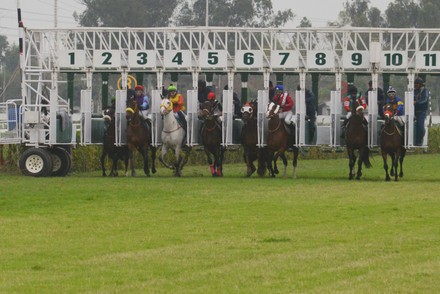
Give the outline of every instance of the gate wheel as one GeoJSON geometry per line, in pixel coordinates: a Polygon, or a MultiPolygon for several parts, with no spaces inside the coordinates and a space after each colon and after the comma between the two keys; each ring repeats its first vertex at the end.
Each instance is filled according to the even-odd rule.
{"type": "Polygon", "coordinates": [[[22,173],[27,176],[41,177],[45,177],[50,175],[52,171],[53,167],[53,163],[51,154],[45,149],[39,148],[30,148],[25,150],[21,156],[19,162],[19,166],[22,173]]]}
{"type": "Polygon", "coordinates": [[[67,175],[70,170],[71,166],[71,159],[70,155],[66,149],[60,147],[50,148],[49,151],[51,153],[53,164],[53,168],[51,174],[51,176],[58,176],[63,177],[67,175]]]}

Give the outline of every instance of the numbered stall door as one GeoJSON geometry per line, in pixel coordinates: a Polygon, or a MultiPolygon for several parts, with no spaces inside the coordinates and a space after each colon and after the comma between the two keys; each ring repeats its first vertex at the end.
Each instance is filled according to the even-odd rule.
{"type": "Polygon", "coordinates": [[[412,91],[406,91],[405,94],[405,136],[404,140],[405,144],[405,148],[407,148],[414,147],[414,143],[415,139],[414,135],[414,92],[412,91]]]}
{"type": "Polygon", "coordinates": [[[127,127],[126,112],[126,107],[127,91],[125,90],[116,90],[116,100],[115,123],[115,133],[116,131],[115,145],[118,146],[126,145],[127,143],[127,138],[126,131],[127,127]]]}
{"type": "Polygon", "coordinates": [[[81,132],[80,144],[83,145],[92,144],[92,91],[89,89],[86,90],[81,90],[81,101],[80,108],[81,122],[80,127],[81,125],[80,134],[81,132]]]}
{"type": "Polygon", "coordinates": [[[341,146],[343,143],[341,139],[341,112],[342,108],[341,95],[341,91],[337,90],[338,91],[331,91],[331,97],[330,112],[331,122],[330,141],[330,145],[333,147],[341,146]]]}
{"type": "Polygon", "coordinates": [[[163,128],[163,121],[162,117],[160,113],[160,106],[162,98],[161,96],[162,92],[161,90],[152,90],[152,95],[150,111],[152,119],[152,145],[156,147],[162,145],[161,136],[163,128]]]}
{"type": "Polygon", "coordinates": [[[197,113],[199,108],[198,101],[198,94],[197,90],[188,90],[187,93],[187,142],[188,146],[195,146],[200,144],[199,139],[199,130],[200,126],[197,113]]]}
{"type": "Polygon", "coordinates": [[[378,112],[377,95],[377,91],[369,91],[368,94],[368,128],[368,144],[369,148],[373,147],[378,146],[378,112]]]}
{"type": "Polygon", "coordinates": [[[222,126],[222,145],[226,147],[233,144],[233,90],[223,90],[223,95],[222,126]]]}
{"type": "Polygon", "coordinates": [[[258,93],[258,98],[257,125],[258,143],[258,147],[262,148],[263,147],[267,145],[268,123],[268,121],[266,117],[266,111],[269,99],[269,91],[267,90],[259,90],[258,93]]]}
{"type": "Polygon", "coordinates": [[[296,104],[295,111],[296,119],[295,136],[295,140],[296,146],[304,146],[305,144],[305,136],[306,132],[305,119],[306,112],[305,95],[305,90],[297,90],[295,93],[295,106],[296,104]]]}

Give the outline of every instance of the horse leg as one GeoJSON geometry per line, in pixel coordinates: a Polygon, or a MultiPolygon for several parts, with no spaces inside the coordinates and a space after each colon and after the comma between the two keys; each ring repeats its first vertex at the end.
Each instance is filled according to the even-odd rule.
{"type": "Polygon", "coordinates": [[[181,175],[181,170],[180,166],[182,161],[182,156],[180,154],[181,150],[181,146],[179,145],[177,145],[175,149],[175,156],[176,160],[175,165],[175,170],[176,176],[180,177],[181,175]]]}
{"type": "Polygon", "coordinates": [[[395,181],[398,181],[398,171],[397,173],[400,156],[400,154],[399,150],[398,150],[395,155],[395,157],[393,163],[395,174],[395,181]]]}
{"type": "Polygon", "coordinates": [[[293,156],[294,154],[293,163],[293,177],[295,180],[296,176],[296,173],[297,163],[299,152],[299,148],[297,147],[293,147],[293,156]]]}
{"type": "Polygon", "coordinates": [[[275,174],[272,163],[273,161],[274,153],[270,152],[269,153],[268,151],[266,160],[268,171],[269,169],[269,176],[274,177],[275,177],[275,174]]]}
{"type": "Polygon", "coordinates": [[[128,176],[128,168],[129,158],[128,153],[124,153],[124,158],[125,172],[125,176],[128,176]]]}
{"type": "Polygon", "coordinates": [[[258,148],[257,154],[258,166],[257,172],[259,176],[264,176],[267,166],[267,159],[266,161],[267,153],[267,149],[265,148],[258,148]]]}
{"type": "Polygon", "coordinates": [[[280,152],[276,152],[273,158],[273,170],[274,174],[279,174],[279,171],[277,166],[277,162],[279,155],[280,157],[280,152]]]}
{"type": "Polygon", "coordinates": [[[364,155],[362,155],[364,151],[363,148],[359,151],[359,156],[357,164],[358,164],[357,174],[356,176],[356,180],[360,180],[360,179],[362,175],[362,169],[363,159],[362,161],[363,156],[364,155]]]}
{"type": "Polygon", "coordinates": [[[118,176],[117,168],[118,156],[116,153],[114,155],[113,153],[112,160],[112,168],[110,173],[110,177],[111,176],[115,177],[118,176]]]}
{"type": "Polygon", "coordinates": [[[391,163],[390,176],[394,176],[395,174],[394,166],[395,156],[396,155],[392,150],[389,154],[391,159],[391,163]]]}
{"type": "Polygon", "coordinates": [[[349,158],[349,180],[352,180],[354,176],[354,172],[353,171],[354,165],[356,161],[356,157],[354,153],[354,149],[348,148],[347,147],[347,151],[349,158]]]}
{"type": "Polygon", "coordinates": [[[402,147],[401,149],[400,162],[400,170],[399,177],[403,177],[403,164],[404,158],[406,154],[406,149],[402,147]]]}
{"type": "Polygon", "coordinates": [[[213,177],[217,176],[217,174],[216,174],[213,162],[211,158],[210,152],[206,146],[204,149],[205,153],[207,156],[207,160],[210,167],[210,171],[213,177]]]}
{"type": "Polygon", "coordinates": [[[217,175],[219,176],[223,176],[222,163],[223,163],[225,148],[222,146],[220,146],[219,150],[218,148],[219,156],[217,168],[217,175]]]}
{"type": "Polygon", "coordinates": [[[384,165],[383,165],[386,175],[385,181],[390,181],[390,176],[388,172],[387,156],[387,152],[383,150],[382,151],[382,156],[384,165]]]}
{"type": "Polygon", "coordinates": [[[244,155],[246,164],[247,166],[247,177],[250,177],[256,169],[253,163],[253,158],[251,157],[251,153],[247,150],[246,150],[244,155]]]}
{"type": "Polygon", "coordinates": [[[166,145],[162,145],[160,157],[159,155],[159,161],[166,167],[170,169],[174,169],[174,166],[171,165],[164,160],[164,157],[168,151],[168,147],[166,145]]]}
{"type": "Polygon", "coordinates": [[[134,168],[133,157],[133,146],[129,146],[129,160],[131,172],[131,174],[134,178],[136,175],[136,173],[134,168]]]}
{"type": "Polygon", "coordinates": [[[157,172],[155,164],[156,157],[157,147],[150,146],[151,152],[151,159],[152,163],[151,166],[152,164],[151,170],[154,175],[157,172]]]}
{"type": "Polygon", "coordinates": [[[107,154],[107,152],[105,150],[106,145],[105,147],[104,145],[103,149],[102,156],[101,154],[100,161],[102,169],[102,175],[103,177],[107,176],[105,168],[105,158],[107,154]]]}
{"type": "Polygon", "coordinates": [[[284,167],[283,177],[285,178],[287,175],[287,166],[288,164],[287,159],[284,152],[280,154],[280,158],[282,159],[284,167]]]}
{"type": "Polygon", "coordinates": [[[150,171],[148,161],[148,149],[150,149],[146,146],[145,145],[142,149],[143,153],[142,152],[143,156],[144,168],[144,172],[148,178],[149,176],[150,178],[150,171]]]}

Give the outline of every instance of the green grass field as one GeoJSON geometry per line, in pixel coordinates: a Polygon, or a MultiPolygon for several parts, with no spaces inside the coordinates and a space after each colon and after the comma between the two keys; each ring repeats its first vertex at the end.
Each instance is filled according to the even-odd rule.
{"type": "Polygon", "coordinates": [[[285,293],[290,292],[435,293],[440,291],[440,159],[437,155],[407,155],[404,168],[405,176],[400,182],[385,182],[381,158],[376,155],[372,160],[373,168],[364,170],[362,181],[348,181],[348,160],[300,160],[296,180],[290,178],[292,171],[289,166],[289,178],[245,178],[245,164],[225,165],[223,178],[211,178],[207,166],[186,167],[183,178],[171,178],[171,172],[160,166],[158,174],[148,178],[141,176],[134,178],[102,178],[99,172],[76,174],[63,178],[37,178],[0,174],[0,293],[189,293],[285,293]]]}

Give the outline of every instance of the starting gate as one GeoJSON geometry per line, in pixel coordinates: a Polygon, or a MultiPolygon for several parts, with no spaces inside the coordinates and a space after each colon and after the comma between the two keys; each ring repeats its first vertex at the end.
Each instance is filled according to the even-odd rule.
{"type": "MultiPolygon", "coordinates": [[[[333,147],[344,145],[341,139],[341,82],[343,74],[370,73],[373,81],[373,89],[377,88],[378,74],[407,74],[408,84],[405,94],[406,147],[414,147],[413,81],[417,74],[440,74],[440,66],[436,62],[440,57],[440,29],[320,28],[281,29],[277,28],[178,27],[156,28],[102,28],[34,29],[21,27],[20,32],[20,64],[22,71],[22,99],[0,103],[0,143],[20,143],[33,148],[50,150],[76,143],[76,134],[79,129],[81,144],[97,144],[92,133],[101,131],[102,119],[92,111],[92,73],[119,73],[122,78],[122,90],[116,92],[116,114],[117,134],[116,145],[125,144],[125,102],[128,73],[147,72],[156,74],[157,79],[156,90],[152,91],[151,115],[153,123],[153,145],[160,145],[161,117],[159,113],[159,104],[164,73],[190,73],[192,77],[192,88],[187,93],[188,144],[194,146],[199,144],[199,131],[197,89],[197,80],[201,73],[227,73],[229,89],[223,92],[223,146],[233,145],[233,76],[238,73],[261,73],[264,77],[264,83],[258,92],[258,147],[266,145],[267,123],[264,113],[268,99],[268,87],[269,75],[275,73],[299,74],[301,90],[305,88],[305,75],[312,73],[331,73],[335,75],[336,82],[329,98],[331,105],[327,125],[319,125],[316,131],[327,134],[319,143],[333,147]],[[79,123],[72,123],[69,100],[62,96],[59,86],[66,83],[66,75],[70,74],[81,73],[86,75],[86,84],[81,93],[81,117],[79,123]]],[[[53,165],[49,157],[40,152],[29,151],[21,161],[28,174],[39,176],[50,175],[53,165]],[[27,159],[32,156],[41,158],[41,168],[32,169],[27,159]]],[[[295,91],[295,105],[296,141],[298,146],[306,146],[305,90],[295,91]]],[[[377,112],[377,93],[374,89],[369,95],[370,103],[367,113],[370,127],[369,134],[369,146],[377,146],[378,119],[377,112]]]]}

